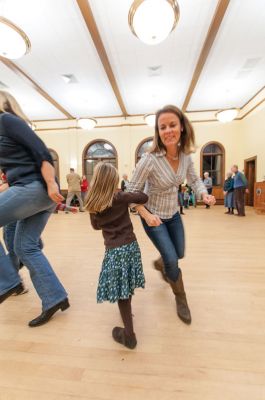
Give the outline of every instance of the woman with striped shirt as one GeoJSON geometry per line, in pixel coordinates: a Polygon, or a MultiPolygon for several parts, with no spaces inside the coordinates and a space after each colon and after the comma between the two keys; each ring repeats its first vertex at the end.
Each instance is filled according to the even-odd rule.
{"type": "Polygon", "coordinates": [[[183,322],[191,324],[191,316],[187,301],[182,278],[182,273],[178,265],[178,260],[184,257],[185,241],[184,230],[177,203],[179,185],[186,179],[188,184],[195,192],[198,198],[202,197],[204,203],[212,206],[215,202],[215,198],[208,194],[207,190],[201,180],[197,175],[190,155],[194,150],[195,138],[192,125],[182,111],[176,107],[169,105],[159,110],[156,115],[154,143],[150,153],[144,155],[137,165],[128,188],[129,192],[145,191],[149,198],[145,205],[135,205],[135,209],[139,212],[145,231],[161,255],[161,259],[155,262],[155,267],[160,270],[172,289],[175,296],[178,315],[183,322]]]}

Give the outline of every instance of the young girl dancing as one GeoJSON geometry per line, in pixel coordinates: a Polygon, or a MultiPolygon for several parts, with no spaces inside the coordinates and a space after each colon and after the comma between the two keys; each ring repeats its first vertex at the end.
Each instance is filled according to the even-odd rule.
{"type": "Polygon", "coordinates": [[[117,192],[119,180],[118,172],[114,166],[108,163],[99,163],[95,169],[87,199],[86,208],[90,212],[91,223],[94,229],[98,230],[102,230],[106,249],[98,284],[97,295],[97,303],[108,301],[112,303],[117,302],[123,322],[125,328],[115,327],[112,332],[113,339],[117,342],[131,349],[136,348],[137,342],[133,327],[131,303],[131,297],[134,293],[134,289],[140,287],[144,288],[145,280],[142,267],[141,255],[139,247],[134,233],[132,224],[129,216],[128,207],[130,203],[143,204],[147,203],[148,197],[143,193],[117,192]]]}

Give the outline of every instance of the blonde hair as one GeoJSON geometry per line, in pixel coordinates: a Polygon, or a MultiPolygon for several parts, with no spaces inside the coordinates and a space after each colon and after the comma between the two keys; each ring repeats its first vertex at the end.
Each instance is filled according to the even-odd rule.
{"type": "Polygon", "coordinates": [[[2,113],[7,112],[19,117],[25,121],[25,122],[30,123],[30,122],[29,118],[25,115],[20,106],[14,97],[9,93],[5,91],[0,90],[0,113],[2,113]]]}
{"type": "Polygon", "coordinates": [[[154,138],[153,145],[149,153],[159,152],[166,149],[160,137],[159,132],[158,120],[161,115],[166,113],[170,113],[174,114],[179,118],[182,129],[179,146],[180,151],[184,152],[185,154],[189,154],[195,151],[195,136],[193,128],[191,123],[183,112],[177,107],[173,105],[167,105],[162,108],[156,112],[155,127],[155,133],[154,138]]]}
{"type": "Polygon", "coordinates": [[[117,169],[111,164],[109,163],[100,162],[95,168],[89,191],[86,200],[86,204],[85,206],[89,213],[96,213],[101,212],[108,208],[112,206],[114,195],[117,188],[118,187],[119,177],[117,169]]]}

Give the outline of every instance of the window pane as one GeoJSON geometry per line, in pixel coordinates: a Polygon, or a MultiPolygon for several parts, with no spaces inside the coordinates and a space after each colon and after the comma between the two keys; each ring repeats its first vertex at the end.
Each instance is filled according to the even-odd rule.
{"type": "Polygon", "coordinates": [[[209,154],[212,153],[212,145],[210,145],[212,144],[208,145],[204,148],[203,153],[209,154]]]}
{"type": "Polygon", "coordinates": [[[153,140],[151,139],[152,140],[148,140],[142,144],[138,151],[137,158],[138,159],[140,159],[144,153],[148,152],[151,148],[153,144],[153,140]]]}
{"type": "Polygon", "coordinates": [[[222,154],[222,150],[220,146],[217,144],[213,143],[208,145],[204,148],[203,153],[206,154],[218,153],[222,154]]]}
{"type": "Polygon", "coordinates": [[[207,171],[211,170],[211,165],[212,157],[210,156],[203,156],[203,173],[205,172],[209,172],[207,171]]]}
{"type": "Polygon", "coordinates": [[[219,145],[216,144],[212,144],[212,153],[218,153],[222,154],[222,151],[219,145]]]}
{"type": "Polygon", "coordinates": [[[87,149],[86,158],[111,158],[115,157],[115,153],[114,149],[109,143],[103,142],[97,142],[92,145],[87,149]]]}
{"type": "Polygon", "coordinates": [[[221,168],[222,156],[220,155],[213,155],[212,158],[212,169],[217,170],[221,170],[221,168]]]}

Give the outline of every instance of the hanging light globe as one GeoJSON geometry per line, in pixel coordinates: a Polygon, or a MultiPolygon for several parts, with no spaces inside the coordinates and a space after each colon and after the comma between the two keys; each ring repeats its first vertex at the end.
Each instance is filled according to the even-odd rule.
{"type": "Polygon", "coordinates": [[[156,45],[166,39],[176,26],[180,15],[178,3],[176,0],[134,0],[129,11],[128,20],[130,28],[134,35],[138,37],[143,42],[149,45],[156,45]]]}
{"type": "Polygon", "coordinates": [[[92,118],[81,118],[77,120],[77,124],[79,128],[86,130],[90,130],[94,128],[97,124],[97,123],[96,119],[92,118]]]}
{"type": "Polygon", "coordinates": [[[10,59],[16,59],[20,58],[26,54],[30,51],[31,45],[30,41],[26,34],[20,28],[10,21],[4,17],[0,17],[0,56],[10,59]]]}
{"type": "Polygon", "coordinates": [[[151,127],[154,127],[155,125],[156,115],[154,114],[146,114],[144,117],[144,119],[147,125],[151,127]]]}
{"type": "Polygon", "coordinates": [[[231,122],[233,120],[237,117],[239,110],[235,108],[231,109],[221,110],[216,113],[216,117],[218,120],[219,121],[223,123],[231,122]]]}

